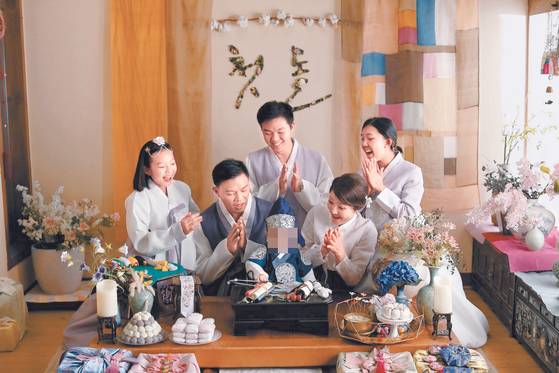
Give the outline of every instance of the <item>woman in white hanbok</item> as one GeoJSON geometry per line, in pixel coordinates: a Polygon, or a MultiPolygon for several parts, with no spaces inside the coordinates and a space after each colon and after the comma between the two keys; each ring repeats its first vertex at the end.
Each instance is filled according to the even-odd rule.
{"type": "MultiPolygon", "coordinates": [[[[403,159],[401,148],[397,146],[397,130],[390,119],[378,117],[366,120],[362,126],[361,135],[362,161],[362,172],[368,185],[370,200],[364,211],[364,215],[372,220],[380,234],[386,222],[392,219],[416,215],[421,212],[420,203],[424,192],[422,173],[419,167],[403,159]]],[[[486,343],[488,330],[488,323],[484,314],[468,300],[464,291],[461,276],[457,270],[452,274],[453,300],[453,331],[461,343],[469,347],[481,347],[486,343]]],[[[414,258],[409,261],[415,267],[423,281],[420,285],[406,289],[408,296],[415,296],[417,292],[429,279],[429,271],[422,261],[414,258]]],[[[377,246],[375,260],[390,255],[377,246]]]]}
{"type": "Polygon", "coordinates": [[[378,234],[373,224],[359,213],[366,201],[367,190],[366,183],[359,174],[344,174],[334,179],[331,186],[327,203],[313,207],[309,212],[302,229],[302,234],[305,241],[305,246],[301,251],[302,257],[309,261],[317,273],[317,278],[334,291],[361,291],[367,288],[371,277],[368,273],[367,269],[373,257],[378,234]]]}

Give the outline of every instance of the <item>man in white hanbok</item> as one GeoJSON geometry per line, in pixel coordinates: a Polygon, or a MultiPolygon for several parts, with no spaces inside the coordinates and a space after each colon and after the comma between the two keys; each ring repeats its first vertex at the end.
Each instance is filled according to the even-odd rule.
{"type": "Polygon", "coordinates": [[[264,104],[257,113],[257,119],[267,146],[259,150],[250,153],[246,161],[254,193],[258,197],[273,202],[280,196],[285,196],[295,213],[297,227],[302,227],[308,210],[326,200],[329,188],[333,178],[332,173],[324,157],[316,151],[303,147],[293,136],[295,127],[293,111],[289,104],[281,102],[272,101],[264,104]]]}
{"type": "MultiPolygon", "coordinates": [[[[385,223],[394,218],[417,215],[421,212],[420,203],[424,192],[422,172],[419,167],[403,159],[401,148],[397,146],[397,131],[390,119],[378,117],[366,120],[361,129],[362,172],[368,184],[370,200],[364,212],[365,216],[373,221],[379,232],[384,228],[385,223]]],[[[483,346],[486,342],[489,328],[485,315],[467,299],[459,271],[455,271],[452,275],[453,299],[453,331],[457,336],[462,344],[474,348],[483,346]]],[[[415,258],[407,258],[418,272],[423,281],[411,291],[407,291],[408,296],[414,296],[421,286],[429,281],[429,272],[426,266],[422,265],[422,261],[415,258]]],[[[375,260],[391,255],[378,247],[375,256],[375,260]]],[[[441,270],[447,270],[444,266],[441,270]]]]}

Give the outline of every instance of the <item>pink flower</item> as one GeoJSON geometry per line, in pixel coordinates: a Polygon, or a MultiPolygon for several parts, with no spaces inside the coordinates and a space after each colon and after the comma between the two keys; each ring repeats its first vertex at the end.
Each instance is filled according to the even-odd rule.
{"type": "Polygon", "coordinates": [[[78,229],[82,232],[88,231],[90,228],[90,227],[87,223],[83,222],[80,222],[79,227],[78,229]]]}

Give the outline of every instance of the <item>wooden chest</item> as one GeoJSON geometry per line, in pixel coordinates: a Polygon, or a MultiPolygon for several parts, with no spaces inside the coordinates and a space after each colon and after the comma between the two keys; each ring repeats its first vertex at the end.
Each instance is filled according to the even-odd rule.
{"type": "Polygon", "coordinates": [[[232,306],[234,313],[234,335],[246,335],[248,331],[265,328],[289,332],[304,332],[319,335],[328,335],[329,330],[328,317],[328,302],[323,300],[317,296],[312,296],[305,302],[292,302],[278,301],[254,303],[243,303],[241,301],[247,288],[234,286],[231,295],[232,306]]]}
{"type": "Polygon", "coordinates": [[[514,335],[546,371],[555,373],[559,371],[559,318],[550,313],[541,299],[539,295],[520,278],[517,278],[516,282],[514,335]]]}
{"type": "Polygon", "coordinates": [[[474,288],[502,321],[512,334],[514,303],[514,296],[516,276],[509,269],[508,257],[503,253],[498,250],[487,240],[481,245],[475,238],[473,241],[473,257],[472,280],[474,288]]]}

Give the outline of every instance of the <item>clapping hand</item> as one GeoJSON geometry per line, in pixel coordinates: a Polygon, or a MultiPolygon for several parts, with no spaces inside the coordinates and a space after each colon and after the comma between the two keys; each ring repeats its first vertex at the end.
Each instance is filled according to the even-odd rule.
{"type": "Polygon", "coordinates": [[[369,159],[366,157],[362,157],[361,164],[362,168],[363,176],[367,183],[368,187],[369,194],[382,192],[385,188],[383,182],[384,169],[381,169],[378,165],[376,158],[369,159]]]}
{"type": "Polygon", "coordinates": [[[324,258],[330,252],[335,258],[336,264],[338,264],[346,258],[346,254],[343,245],[343,237],[342,233],[338,227],[328,229],[324,237],[323,244],[321,248],[321,252],[324,258]]]}
{"type": "Polygon", "coordinates": [[[198,213],[194,213],[188,212],[181,220],[180,222],[182,230],[185,235],[189,234],[194,230],[199,227],[201,222],[202,222],[202,216],[198,213]]]}
{"type": "Polygon", "coordinates": [[[227,236],[227,248],[232,255],[235,255],[245,249],[246,243],[246,229],[245,224],[243,219],[239,219],[231,228],[227,236]]]}
{"type": "Polygon", "coordinates": [[[279,186],[279,196],[284,196],[287,190],[288,172],[287,166],[285,163],[282,167],[278,180],[279,186]]]}
{"type": "Polygon", "coordinates": [[[303,189],[303,182],[301,177],[299,174],[299,172],[297,164],[294,164],[293,173],[291,180],[291,188],[293,192],[301,192],[303,189]]]}

